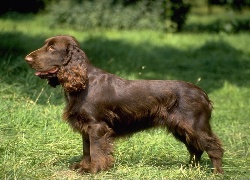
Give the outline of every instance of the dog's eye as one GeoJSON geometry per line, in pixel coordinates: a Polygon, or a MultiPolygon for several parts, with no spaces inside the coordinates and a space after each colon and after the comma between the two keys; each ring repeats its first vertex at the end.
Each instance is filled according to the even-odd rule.
{"type": "Polygon", "coordinates": [[[55,51],[54,47],[51,45],[46,49],[49,51],[55,51]]]}

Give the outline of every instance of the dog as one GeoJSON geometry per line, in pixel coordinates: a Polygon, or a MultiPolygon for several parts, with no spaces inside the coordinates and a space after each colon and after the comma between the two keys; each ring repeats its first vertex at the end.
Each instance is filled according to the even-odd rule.
{"type": "Polygon", "coordinates": [[[166,127],[169,132],[171,132],[176,139],[184,143],[190,155],[190,163],[195,166],[198,164],[204,151],[208,154],[212,164],[214,173],[223,173],[222,164],[223,150],[221,142],[211,129],[210,120],[213,107],[211,102],[207,94],[202,89],[195,85],[187,82],[175,80],[127,80],[100,69],[91,64],[83,50],[80,47],[78,42],[73,36],[65,35],[58,35],[47,39],[42,47],[32,52],[25,57],[26,62],[36,71],[35,75],[43,79],[47,79],[50,86],[55,87],[60,84],[65,91],[66,106],[62,117],[68,122],[73,129],[82,135],[83,145],[83,159],[78,163],[73,164],[72,168],[82,173],[87,172],[94,173],[111,168],[114,163],[114,150],[113,146],[114,138],[123,136],[154,127],[166,127]]]}

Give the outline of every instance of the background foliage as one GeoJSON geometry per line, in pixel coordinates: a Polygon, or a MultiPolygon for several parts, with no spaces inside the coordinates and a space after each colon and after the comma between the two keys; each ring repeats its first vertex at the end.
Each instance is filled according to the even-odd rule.
{"type": "Polygon", "coordinates": [[[48,6],[48,10],[51,14],[52,22],[54,26],[61,25],[67,25],[74,28],[81,29],[89,29],[97,27],[105,28],[126,29],[164,29],[168,28],[166,24],[170,20],[175,23],[178,31],[180,31],[185,22],[186,16],[189,10],[190,5],[184,4],[182,0],[179,0],[178,2],[171,0],[161,0],[155,1],[149,0],[139,1],[130,1],[108,0],[99,1],[97,0],[93,0],[91,1],[62,1],[51,4],[53,5],[48,6]]]}
{"type": "Polygon", "coordinates": [[[101,0],[67,0],[63,1],[53,0],[22,0],[18,1],[10,0],[5,5],[0,7],[0,14],[1,14],[11,11],[15,11],[23,13],[45,13],[50,15],[50,27],[69,27],[81,30],[96,28],[128,29],[146,29],[170,31],[193,31],[195,30],[204,31],[204,29],[214,32],[224,31],[229,32],[236,32],[250,30],[250,17],[240,19],[233,13],[229,12],[234,11],[240,13],[250,6],[250,0],[204,0],[200,1],[196,0],[193,1],[189,0],[101,0]],[[194,27],[185,28],[186,21],[189,16],[191,8],[195,8],[201,4],[201,3],[206,4],[209,13],[212,14],[212,6],[223,6],[228,12],[228,18],[215,21],[211,27],[202,27],[198,25],[194,27]]]}

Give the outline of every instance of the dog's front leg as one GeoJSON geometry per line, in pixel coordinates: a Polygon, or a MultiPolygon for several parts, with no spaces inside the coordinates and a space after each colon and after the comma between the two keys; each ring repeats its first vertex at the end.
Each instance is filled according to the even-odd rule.
{"type": "Polygon", "coordinates": [[[113,132],[111,128],[108,127],[106,123],[102,122],[98,123],[97,123],[89,125],[88,128],[87,132],[89,136],[90,148],[90,172],[92,173],[96,173],[102,170],[108,170],[114,164],[113,151],[113,146],[112,141],[113,143],[112,136],[113,132]]]}
{"type": "Polygon", "coordinates": [[[71,168],[74,170],[78,170],[79,173],[90,172],[90,160],[91,162],[90,153],[90,146],[89,135],[85,133],[82,134],[83,150],[83,156],[82,160],[78,163],[73,164],[71,168]]]}

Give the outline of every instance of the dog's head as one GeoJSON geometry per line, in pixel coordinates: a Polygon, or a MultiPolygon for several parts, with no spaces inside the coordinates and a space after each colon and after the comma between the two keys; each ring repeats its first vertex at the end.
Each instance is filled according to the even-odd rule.
{"type": "Polygon", "coordinates": [[[55,87],[61,83],[65,90],[69,92],[78,91],[85,88],[87,79],[87,68],[85,64],[87,60],[85,53],[81,50],[79,44],[75,38],[71,36],[65,35],[61,35],[53,37],[46,39],[44,46],[32,52],[25,57],[25,59],[31,67],[36,70],[35,76],[36,75],[43,79],[47,79],[50,85],[55,87]]]}

